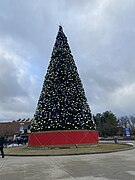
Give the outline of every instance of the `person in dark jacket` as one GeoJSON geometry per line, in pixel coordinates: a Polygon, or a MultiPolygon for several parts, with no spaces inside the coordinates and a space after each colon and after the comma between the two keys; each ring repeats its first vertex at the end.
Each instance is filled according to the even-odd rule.
{"type": "Polygon", "coordinates": [[[3,144],[3,140],[1,136],[0,137],[0,149],[2,157],[3,159],[4,157],[3,144]]]}

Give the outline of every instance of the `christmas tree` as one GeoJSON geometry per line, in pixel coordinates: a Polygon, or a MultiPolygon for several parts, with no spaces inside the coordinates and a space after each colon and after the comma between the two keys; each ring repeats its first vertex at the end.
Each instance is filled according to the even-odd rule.
{"type": "Polygon", "coordinates": [[[38,102],[36,111],[33,118],[31,132],[37,131],[68,130],[83,129],[91,130],[95,129],[95,123],[93,119],[92,120],[92,115],[89,107],[81,81],[69,46],[67,41],[67,37],[65,35],[61,26],[59,26],[59,30],[56,39],[52,54],[51,59],[43,85],[43,86],[38,102]]]}

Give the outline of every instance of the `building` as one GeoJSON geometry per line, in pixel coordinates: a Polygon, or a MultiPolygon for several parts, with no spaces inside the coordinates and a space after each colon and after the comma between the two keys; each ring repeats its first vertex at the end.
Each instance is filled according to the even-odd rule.
{"type": "Polygon", "coordinates": [[[31,120],[29,119],[17,119],[19,120],[15,120],[11,122],[0,122],[0,136],[2,136],[6,142],[13,142],[13,140],[17,137],[24,136],[28,136],[29,132],[30,134],[31,120]]]}

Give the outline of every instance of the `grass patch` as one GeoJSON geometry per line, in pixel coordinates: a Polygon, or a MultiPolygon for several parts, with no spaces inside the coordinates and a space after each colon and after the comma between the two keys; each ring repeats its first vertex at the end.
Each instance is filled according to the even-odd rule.
{"type": "Polygon", "coordinates": [[[66,148],[62,149],[58,148],[50,149],[33,149],[26,147],[28,146],[12,147],[8,148],[4,148],[5,155],[14,155],[18,156],[20,155],[24,156],[43,155],[49,156],[50,155],[63,155],[80,154],[98,153],[103,153],[119,151],[123,150],[132,149],[133,147],[133,146],[126,144],[97,144],[99,145],[89,147],[85,147],[71,148],[66,148]]]}

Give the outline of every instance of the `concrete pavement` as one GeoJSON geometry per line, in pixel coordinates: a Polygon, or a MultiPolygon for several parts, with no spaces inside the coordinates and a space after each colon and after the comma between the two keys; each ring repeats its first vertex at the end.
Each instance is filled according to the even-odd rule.
{"type": "Polygon", "coordinates": [[[135,149],[130,150],[118,152],[105,154],[93,154],[87,155],[67,156],[63,156],[41,157],[13,157],[11,156],[3,158],[5,159],[0,158],[0,180],[57,180],[135,180],[135,149]]]}

